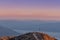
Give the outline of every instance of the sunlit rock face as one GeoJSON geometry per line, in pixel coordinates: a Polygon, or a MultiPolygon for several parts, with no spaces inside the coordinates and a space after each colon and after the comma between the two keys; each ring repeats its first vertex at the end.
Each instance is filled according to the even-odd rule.
{"type": "Polygon", "coordinates": [[[0,37],[0,40],[9,40],[9,37],[7,36],[2,36],[4,37],[0,37]]]}
{"type": "Polygon", "coordinates": [[[57,40],[57,39],[53,37],[48,35],[49,34],[41,34],[43,35],[43,39],[46,40],[57,40]]]}
{"type": "Polygon", "coordinates": [[[4,37],[0,37],[0,40],[12,40],[16,37],[14,36],[2,36],[4,37]]]}
{"type": "Polygon", "coordinates": [[[0,40],[58,40],[56,38],[52,37],[47,34],[38,32],[31,32],[29,33],[24,34],[17,36],[8,36],[0,37],[0,40]]]}

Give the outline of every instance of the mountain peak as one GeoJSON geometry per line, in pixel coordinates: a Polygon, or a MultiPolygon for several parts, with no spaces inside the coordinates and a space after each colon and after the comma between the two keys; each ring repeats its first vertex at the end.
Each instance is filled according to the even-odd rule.
{"type": "Polygon", "coordinates": [[[29,33],[24,34],[17,36],[8,36],[0,37],[1,40],[58,40],[56,38],[52,37],[47,34],[38,32],[31,32],[29,33]]]}

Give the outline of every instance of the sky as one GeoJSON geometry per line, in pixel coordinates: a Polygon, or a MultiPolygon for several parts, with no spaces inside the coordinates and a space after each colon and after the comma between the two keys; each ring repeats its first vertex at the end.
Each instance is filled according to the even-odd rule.
{"type": "Polygon", "coordinates": [[[55,20],[60,21],[60,0],[0,0],[0,21],[1,19],[4,20],[8,19],[11,20],[55,20]]]}

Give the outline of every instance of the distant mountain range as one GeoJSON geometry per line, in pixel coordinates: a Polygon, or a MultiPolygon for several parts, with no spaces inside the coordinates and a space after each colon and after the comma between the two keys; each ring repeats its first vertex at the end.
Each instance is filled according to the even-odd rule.
{"type": "Polygon", "coordinates": [[[20,34],[16,32],[8,28],[7,28],[0,26],[0,36],[12,36],[20,34]]]}
{"type": "Polygon", "coordinates": [[[43,21],[35,20],[31,21],[33,20],[29,21],[19,21],[9,20],[5,20],[1,21],[0,19],[0,25],[4,26],[2,27],[7,27],[14,30],[14,29],[18,30],[31,31],[42,31],[55,32],[60,32],[60,22],[56,21],[43,21]]]}

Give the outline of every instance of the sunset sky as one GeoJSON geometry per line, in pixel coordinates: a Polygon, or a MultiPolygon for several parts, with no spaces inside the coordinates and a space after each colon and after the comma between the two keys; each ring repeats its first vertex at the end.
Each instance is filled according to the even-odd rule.
{"type": "Polygon", "coordinates": [[[0,0],[0,19],[4,19],[3,20],[7,19],[12,20],[12,19],[15,20],[59,20],[60,22],[60,0],[0,0]]]}

